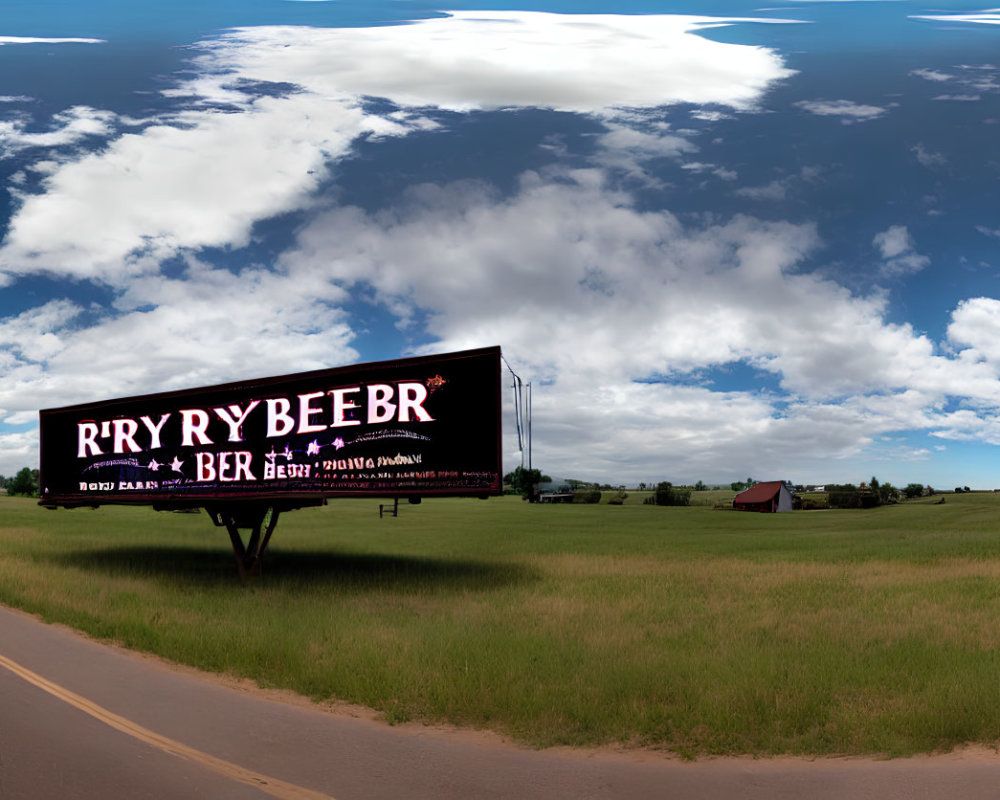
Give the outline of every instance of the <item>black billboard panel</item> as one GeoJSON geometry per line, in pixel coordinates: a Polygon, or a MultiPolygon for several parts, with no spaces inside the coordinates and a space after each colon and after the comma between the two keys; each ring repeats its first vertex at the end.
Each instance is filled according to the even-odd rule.
{"type": "Polygon", "coordinates": [[[336,496],[420,497],[500,494],[501,489],[500,446],[500,348],[486,348],[434,356],[402,359],[40,411],[41,505],[152,504],[163,507],[192,507],[232,500],[282,500],[306,503],[336,496]]]}

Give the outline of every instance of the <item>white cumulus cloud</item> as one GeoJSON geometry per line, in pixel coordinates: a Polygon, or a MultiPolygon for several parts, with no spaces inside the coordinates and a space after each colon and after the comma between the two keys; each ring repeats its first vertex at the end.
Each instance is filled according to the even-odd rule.
{"type": "Polygon", "coordinates": [[[0,389],[0,406],[8,415],[66,404],[330,366],[358,359],[358,353],[349,345],[354,336],[338,306],[346,297],[337,287],[300,278],[294,281],[266,270],[248,268],[236,274],[192,262],[183,279],[153,276],[135,281],[118,302],[114,313],[88,323],[81,318],[87,310],[70,301],[56,301],[0,322],[0,367],[5,377],[0,389]]]}
{"type": "Polygon", "coordinates": [[[12,274],[42,271],[115,283],[159,269],[159,263],[184,249],[246,245],[253,222],[303,205],[324,176],[328,157],[343,155],[357,136],[401,127],[366,115],[356,105],[345,103],[318,104],[295,95],[289,99],[259,98],[245,113],[235,114],[217,110],[181,114],[178,120],[187,127],[161,124],[119,137],[105,149],[54,169],[43,181],[43,193],[25,196],[0,251],[0,266],[12,274]]]}
{"type": "MultiPolygon", "coordinates": [[[[879,435],[922,428],[955,438],[980,429],[985,410],[1000,407],[999,365],[985,350],[993,335],[972,312],[978,308],[994,323],[1000,316],[989,304],[958,308],[950,334],[958,356],[936,356],[934,343],[905,325],[889,323],[883,296],[857,297],[835,283],[797,269],[821,241],[814,227],[742,217],[694,226],[667,212],[637,210],[628,194],[607,190],[598,169],[548,177],[526,172],[515,195],[501,198],[487,184],[475,182],[414,187],[394,206],[370,213],[346,205],[319,213],[273,270],[248,267],[235,274],[191,260],[183,277],[148,276],[132,280],[109,317],[87,322],[79,305],[61,300],[3,322],[0,328],[5,377],[0,404],[10,422],[39,407],[354,361],[352,318],[341,308],[349,297],[367,296],[402,322],[425,318],[434,351],[498,344],[516,367],[535,381],[536,457],[548,471],[595,479],[645,480],[663,476],[665,452],[676,476],[725,475],[734,463],[756,471],[832,471],[831,461],[880,451],[879,435]],[[697,382],[701,372],[743,363],[773,377],[772,389],[724,391],[697,382]],[[969,413],[944,415],[940,407],[950,394],[966,398],[969,413]]],[[[879,234],[877,248],[889,260],[913,251],[909,233],[899,225],[879,234]]],[[[508,461],[515,461],[514,442],[507,437],[508,461]]]]}
{"type": "Polygon", "coordinates": [[[847,100],[815,100],[813,101],[799,101],[795,105],[815,115],[839,117],[843,123],[847,124],[875,119],[886,113],[886,108],[867,104],[862,104],[847,100]]]}
{"type": "Polygon", "coordinates": [[[924,79],[929,81],[938,82],[946,82],[955,79],[954,75],[936,70],[924,68],[911,70],[910,74],[924,79]]]}
{"type": "Polygon", "coordinates": [[[877,233],[873,239],[873,244],[879,251],[883,260],[881,271],[884,276],[889,277],[912,274],[922,270],[930,264],[929,258],[916,252],[914,241],[907,227],[902,225],[893,225],[884,231],[877,233]]]}
{"type": "Polygon", "coordinates": [[[962,301],[952,315],[952,321],[947,330],[948,340],[956,347],[962,349],[962,356],[967,359],[987,361],[996,364],[1000,364],[1000,300],[984,297],[978,297],[962,301]]]}
{"type": "MultiPolygon", "coordinates": [[[[548,471],[598,479],[659,479],[669,467],[679,477],[725,475],[736,463],[761,472],[829,469],[830,460],[878,452],[885,434],[926,429],[954,439],[984,430],[989,410],[1000,407],[999,359],[990,348],[991,327],[1000,314],[982,298],[957,307],[948,336],[952,355],[940,355],[929,338],[888,319],[883,295],[857,296],[832,281],[799,269],[822,243],[816,226],[743,217],[697,221],[643,208],[607,180],[610,167],[639,175],[650,158],[686,158],[694,151],[684,134],[635,111],[681,102],[740,111],[752,109],[766,87],[791,74],[774,51],[705,40],[697,31],[729,21],[704,17],[458,12],[408,25],[363,29],[261,28],[236,30],[203,44],[191,77],[170,93],[185,109],[114,137],[111,117],[85,132],[68,111],[35,146],[57,148],[97,135],[112,137],[105,147],[81,158],[49,153],[33,165],[43,178],[38,193],[22,195],[0,252],[0,267],[12,275],[40,272],[111,284],[117,300],[104,309],[60,299],[0,321],[0,409],[7,424],[23,423],[37,407],[343,363],[358,358],[349,301],[375,303],[435,350],[500,344],[511,361],[536,381],[537,457],[548,471]],[[358,140],[434,129],[436,110],[464,111],[532,106],[589,115],[603,125],[589,169],[527,172],[509,197],[477,181],[413,187],[385,209],[321,205],[317,190],[358,140]],[[228,271],[200,261],[198,251],[211,246],[232,251],[250,242],[255,222],[299,208],[308,210],[293,249],[267,268],[250,264],[228,271]],[[758,371],[761,387],[729,392],[714,388],[712,375],[736,365],[758,371]],[[162,262],[180,256],[184,268],[165,276],[162,262]],[[964,407],[944,413],[947,397],[961,396],[964,407]]],[[[906,226],[894,225],[872,238],[886,275],[912,272],[926,264],[906,226]]],[[[803,110],[848,121],[874,120],[887,109],[842,101],[803,103],[803,110]]],[[[20,458],[33,433],[0,434],[0,465],[20,458]]],[[[791,179],[738,190],[754,200],[780,200],[791,179]]],[[[723,165],[690,161],[688,170],[736,179],[723,165]]],[[[26,126],[7,129],[10,147],[28,146],[26,126]]]]}
{"type": "Polygon", "coordinates": [[[30,118],[26,114],[4,121],[0,121],[0,158],[6,158],[26,149],[34,147],[43,148],[53,148],[76,144],[88,137],[107,136],[112,133],[114,122],[118,119],[117,115],[110,111],[84,106],[74,106],[53,116],[53,129],[43,132],[26,131],[30,118]]]}
{"type": "MultiPolygon", "coordinates": [[[[202,44],[196,76],[169,93],[189,100],[190,109],[113,140],[106,148],[75,161],[49,166],[39,193],[23,196],[0,251],[0,270],[15,275],[40,271],[118,284],[158,269],[158,264],[185,250],[245,245],[255,222],[308,205],[332,162],[347,155],[360,136],[397,136],[428,125],[424,118],[395,114],[384,117],[363,109],[363,96],[385,97],[397,106],[465,110],[526,105],[610,116],[621,107],[650,107],[681,102],[749,107],[771,83],[791,74],[776,54],[765,48],[714,42],[696,35],[699,29],[734,21],[707,17],[544,14],[531,12],[459,12],[406,25],[365,28],[264,27],[239,29],[202,44]],[[263,83],[285,88],[260,97],[253,89],[263,83]]],[[[633,133],[611,124],[603,146],[619,148],[614,158],[628,162],[689,149],[678,136],[633,133]]],[[[79,119],[45,135],[53,146],[85,133],[79,119]]],[[[12,147],[47,141],[29,138],[15,127],[6,132],[12,147]]]]}
{"type": "MultiPolygon", "coordinates": [[[[315,91],[340,92],[387,98],[398,105],[459,110],[512,107],[536,107],[583,113],[606,113],[618,108],[646,108],[676,103],[717,104],[740,108],[752,105],[773,81],[792,75],[775,53],[765,48],[721,43],[695,35],[699,29],[748,20],[674,15],[567,15],[537,12],[454,11],[445,16],[404,25],[373,28],[242,28],[209,45],[204,66],[219,64],[265,80],[292,80],[315,91]]],[[[781,22],[770,18],[749,21],[781,22]]]]}
{"type": "MultiPolygon", "coordinates": [[[[501,343],[508,357],[546,385],[537,396],[536,415],[545,463],[558,472],[575,468],[564,454],[585,451],[591,455],[590,474],[636,475],[670,450],[681,472],[757,453],[766,441],[771,465],[804,463],[802,441],[823,458],[845,457],[873,447],[873,433],[932,428],[942,423],[936,407],[951,392],[971,398],[984,407],[1000,405],[996,368],[977,361],[935,355],[935,344],[909,327],[886,322],[884,297],[856,297],[835,283],[794,270],[819,241],[811,226],[764,222],[747,217],[701,228],[685,226],[669,212],[638,212],[625,195],[609,192],[585,174],[553,184],[527,173],[516,197],[500,200],[483,184],[416,187],[396,208],[372,215],[350,207],[331,210],[302,231],[299,249],[282,260],[289,275],[321,276],[350,291],[370,286],[378,302],[404,319],[422,312],[436,341],[428,349],[455,349],[501,343]],[[776,377],[780,392],[718,392],[707,386],[676,385],[700,370],[744,362],[776,377]]],[[[906,229],[890,229],[879,236],[881,250],[891,262],[915,255],[906,229]]]]}
{"type": "Polygon", "coordinates": [[[734,194],[757,201],[772,201],[776,202],[785,199],[788,191],[788,186],[787,182],[779,180],[774,180],[765,185],[746,187],[742,187],[734,190],[734,194]]]}

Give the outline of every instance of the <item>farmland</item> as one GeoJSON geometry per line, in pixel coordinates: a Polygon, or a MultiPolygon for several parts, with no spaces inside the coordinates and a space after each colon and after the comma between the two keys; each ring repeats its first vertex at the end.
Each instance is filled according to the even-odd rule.
{"type": "Polygon", "coordinates": [[[0,601],[137,650],[315,698],[369,706],[390,723],[411,720],[494,730],[526,745],[647,747],[691,757],[712,754],[908,754],[1000,740],[1000,497],[968,494],[861,511],[819,511],[769,515],[640,504],[533,506],[511,497],[476,500],[429,500],[380,521],[374,501],[344,501],[282,517],[260,581],[238,582],[226,535],[202,514],[159,514],[139,507],[49,512],[22,498],[0,499],[0,601]]]}

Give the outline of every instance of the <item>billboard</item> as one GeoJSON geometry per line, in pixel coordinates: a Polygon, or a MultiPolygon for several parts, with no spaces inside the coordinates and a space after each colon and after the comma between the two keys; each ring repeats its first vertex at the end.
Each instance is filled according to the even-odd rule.
{"type": "Polygon", "coordinates": [[[393,360],[208,387],[99,402],[40,411],[40,504],[52,507],[110,504],[150,504],[160,507],[191,507],[249,500],[309,504],[331,497],[485,496],[501,492],[500,411],[500,349],[496,347],[432,356],[393,360]]]}

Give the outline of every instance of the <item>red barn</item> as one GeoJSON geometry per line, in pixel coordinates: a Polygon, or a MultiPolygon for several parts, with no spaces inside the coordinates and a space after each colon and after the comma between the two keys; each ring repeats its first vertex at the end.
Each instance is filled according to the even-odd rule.
{"type": "Polygon", "coordinates": [[[747,511],[772,512],[791,511],[793,507],[791,494],[785,484],[779,480],[774,482],[761,482],[736,496],[733,501],[733,509],[747,511]]]}

